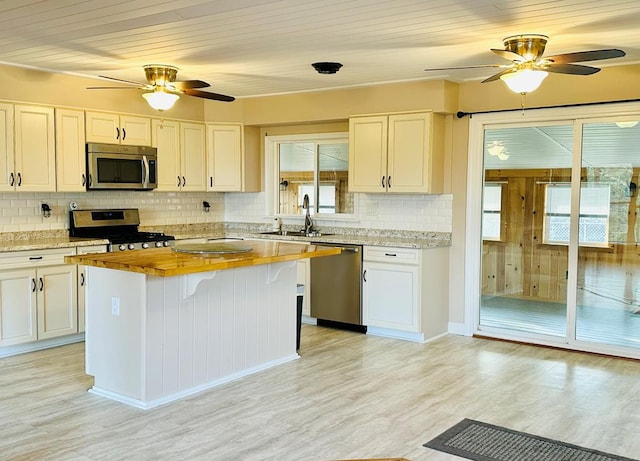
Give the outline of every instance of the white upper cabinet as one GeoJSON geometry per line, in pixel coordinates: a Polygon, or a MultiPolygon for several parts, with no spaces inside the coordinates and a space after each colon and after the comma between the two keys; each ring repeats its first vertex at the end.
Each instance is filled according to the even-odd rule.
{"type": "Polygon", "coordinates": [[[55,108],[56,163],[57,191],[66,192],[85,191],[86,185],[85,127],[84,110],[61,109],[55,108]]]}
{"type": "Polygon", "coordinates": [[[177,191],[181,190],[182,180],[180,145],[180,131],[179,122],[168,120],[152,119],[152,146],[157,148],[158,162],[158,184],[157,191],[177,191]]]}
{"type": "Polygon", "coordinates": [[[207,187],[206,184],[207,175],[206,162],[206,142],[205,125],[196,123],[180,123],[182,169],[183,179],[182,190],[187,191],[205,191],[207,187]]]}
{"type": "Polygon", "coordinates": [[[261,190],[260,140],[258,127],[246,127],[241,124],[207,124],[207,166],[208,170],[207,189],[211,191],[234,191],[251,192],[261,190]]]}
{"type": "Polygon", "coordinates": [[[242,191],[242,126],[238,124],[233,125],[208,125],[207,130],[208,150],[208,174],[209,180],[208,189],[212,191],[242,191]]]}
{"type": "Polygon", "coordinates": [[[15,190],[25,192],[47,192],[56,190],[55,137],[54,108],[16,105],[15,109],[15,190]]]}
{"type": "Polygon", "coordinates": [[[0,191],[11,191],[15,190],[14,148],[14,141],[13,137],[14,127],[14,108],[12,104],[0,103],[0,191]]]}
{"type": "Polygon", "coordinates": [[[152,119],[152,145],[158,149],[158,191],[206,191],[206,172],[205,125],[196,123],[185,123],[168,120],[152,119]]]}
{"type": "Polygon", "coordinates": [[[86,142],[133,145],[147,146],[151,146],[151,118],[145,117],[86,111],[86,142]]]}
{"type": "Polygon", "coordinates": [[[354,192],[409,193],[442,193],[443,183],[443,117],[429,112],[416,112],[399,114],[351,117],[349,136],[349,191],[354,192]]]}

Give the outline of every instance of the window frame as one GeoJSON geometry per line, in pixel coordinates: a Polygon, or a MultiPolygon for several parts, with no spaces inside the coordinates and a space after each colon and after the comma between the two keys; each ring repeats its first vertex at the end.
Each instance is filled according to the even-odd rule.
{"type": "MultiPolygon", "coordinates": [[[[279,186],[280,182],[279,173],[279,167],[277,159],[279,144],[311,142],[320,144],[345,143],[348,145],[349,137],[349,132],[332,132],[328,133],[314,133],[289,135],[265,136],[265,170],[264,174],[265,188],[265,215],[283,218],[299,218],[303,215],[297,214],[284,214],[279,212],[279,186]]],[[[354,194],[353,213],[318,213],[314,215],[314,219],[325,219],[335,221],[356,221],[358,212],[358,198],[359,194],[354,194]]],[[[314,167],[314,177],[317,178],[317,163],[314,167]]]]}
{"type": "MultiPolygon", "coordinates": [[[[507,181],[485,181],[483,184],[483,198],[481,206],[483,218],[485,213],[487,212],[484,208],[484,195],[486,186],[491,187],[500,188],[500,208],[497,212],[493,210],[491,213],[499,214],[499,237],[494,237],[492,236],[488,237],[483,234],[481,236],[483,242],[504,242],[506,239],[504,221],[503,223],[504,210],[506,202],[506,191],[507,181]]],[[[483,227],[481,223],[481,232],[483,227]]]]}
{"type": "MultiPolygon", "coordinates": [[[[548,235],[548,229],[549,225],[548,216],[566,216],[570,221],[571,209],[566,213],[548,213],[548,195],[549,187],[554,187],[571,189],[571,182],[564,183],[554,182],[544,184],[544,195],[542,219],[542,244],[553,246],[569,246],[569,239],[565,241],[559,240],[549,240],[548,235]]],[[[608,206],[608,213],[605,215],[595,215],[595,216],[605,218],[605,241],[599,242],[593,242],[581,241],[579,237],[578,246],[581,247],[606,248],[610,248],[609,235],[609,224],[611,217],[611,204],[609,201],[608,206]]],[[[593,187],[610,188],[610,186],[605,184],[595,185],[581,184],[580,189],[580,200],[583,196],[582,192],[583,188],[593,187]]],[[[580,227],[582,223],[581,219],[587,217],[594,217],[593,214],[587,214],[579,213],[578,217],[579,235],[580,237],[580,227]]]]}

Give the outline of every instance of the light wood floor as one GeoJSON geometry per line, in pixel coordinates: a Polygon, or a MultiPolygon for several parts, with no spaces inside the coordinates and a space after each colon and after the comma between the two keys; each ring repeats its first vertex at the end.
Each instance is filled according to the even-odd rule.
{"type": "Polygon", "coordinates": [[[85,392],[93,380],[83,373],[83,343],[0,359],[0,460],[276,460],[293,461],[397,457],[413,460],[448,461],[460,459],[420,446],[464,417],[475,419],[634,458],[640,458],[640,362],[452,335],[425,345],[303,325],[301,359],[157,409],[144,412],[85,392]]]}

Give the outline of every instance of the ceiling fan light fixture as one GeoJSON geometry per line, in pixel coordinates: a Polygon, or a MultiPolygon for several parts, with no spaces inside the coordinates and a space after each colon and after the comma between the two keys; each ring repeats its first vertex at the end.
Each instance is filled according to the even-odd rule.
{"type": "Polygon", "coordinates": [[[159,111],[163,111],[172,108],[175,103],[179,98],[177,94],[165,92],[162,88],[158,88],[157,90],[149,93],[142,94],[143,97],[152,108],[159,111]]]}
{"type": "Polygon", "coordinates": [[[626,121],[622,122],[616,122],[616,125],[621,128],[632,128],[636,126],[639,122],[637,121],[626,121]]]}
{"type": "Polygon", "coordinates": [[[530,93],[538,88],[542,82],[547,77],[548,72],[540,70],[522,69],[515,72],[502,75],[500,79],[508,86],[511,91],[522,94],[530,93]]]}

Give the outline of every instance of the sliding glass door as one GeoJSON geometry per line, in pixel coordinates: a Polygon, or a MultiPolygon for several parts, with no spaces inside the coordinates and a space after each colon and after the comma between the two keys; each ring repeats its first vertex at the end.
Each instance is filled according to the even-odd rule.
{"type": "Polygon", "coordinates": [[[485,334],[548,344],[568,344],[571,348],[634,356],[638,354],[624,350],[640,349],[640,202],[638,191],[640,179],[640,124],[618,123],[613,118],[608,120],[531,123],[526,126],[504,125],[484,125],[483,159],[481,275],[478,330],[485,334]]]}
{"type": "Polygon", "coordinates": [[[640,252],[639,248],[640,228],[638,190],[640,163],[640,125],[632,122],[611,122],[585,123],[582,129],[582,148],[579,232],[576,297],[577,306],[575,332],[576,341],[580,341],[627,347],[640,348],[640,252]]]}
{"type": "Polygon", "coordinates": [[[567,328],[567,284],[570,199],[570,187],[573,152],[572,124],[541,124],[535,126],[486,128],[484,132],[484,173],[482,231],[482,275],[479,323],[481,328],[510,330],[514,334],[532,335],[565,339],[567,328]]]}

